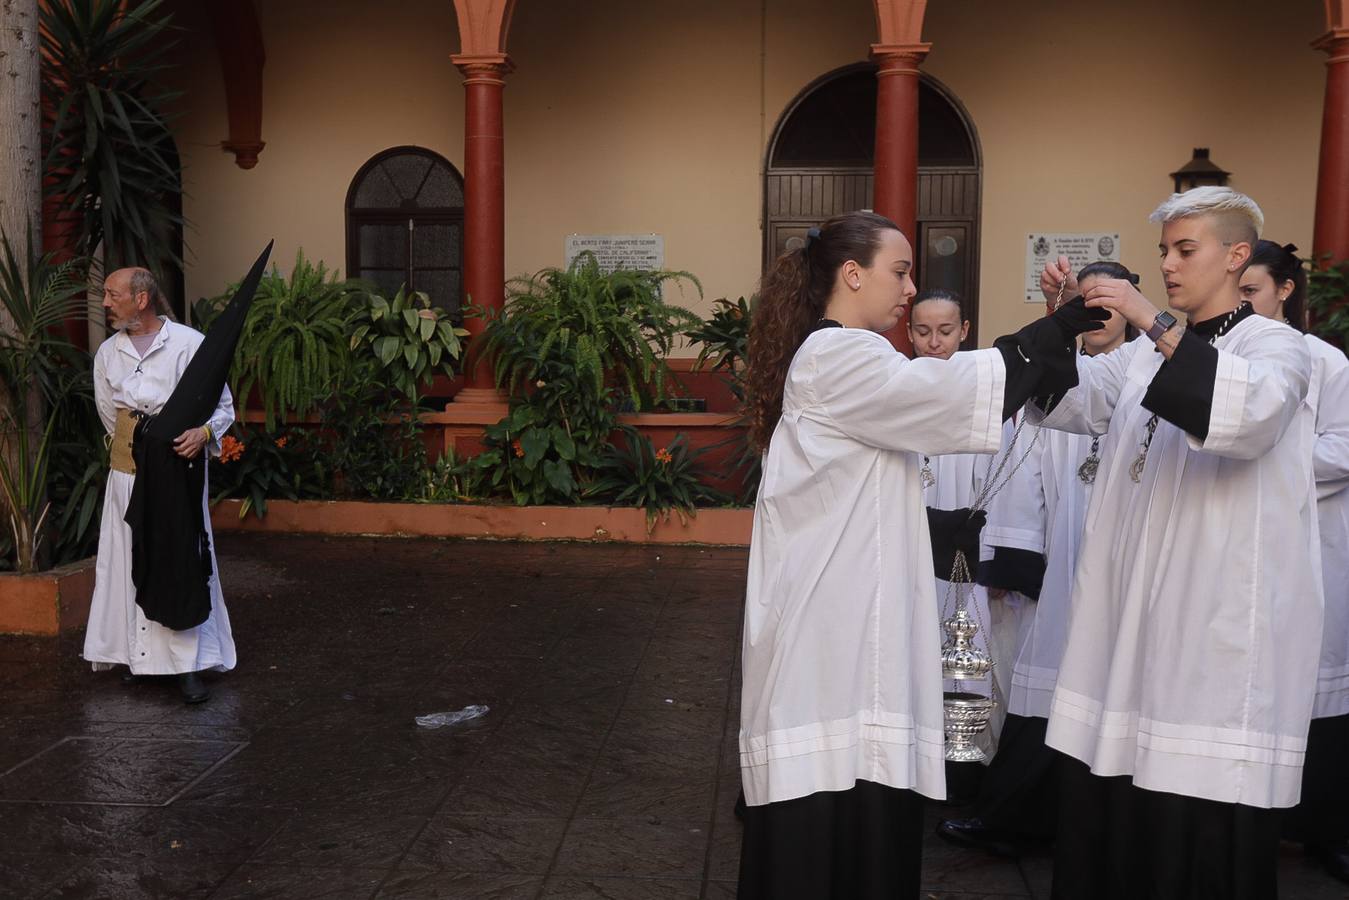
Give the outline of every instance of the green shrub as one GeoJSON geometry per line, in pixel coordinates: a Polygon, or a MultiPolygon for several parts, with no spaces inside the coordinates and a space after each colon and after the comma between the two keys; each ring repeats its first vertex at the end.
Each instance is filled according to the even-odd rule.
{"type": "Polygon", "coordinates": [[[631,427],[624,427],[622,444],[609,446],[600,465],[600,476],[587,490],[587,496],[604,499],[615,506],[634,506],[645,510],[648,533],[653,528],[658,517],[668,520],[673,511],[685,525],[689,517],[696,516],[696,507],[724,505],[730,498],[705,484],[705,474],[698,465],[698,459],[707,451],[689,449],[686,436],[679,434],[666,448],[656,449],[650,439],[631,427]]]}

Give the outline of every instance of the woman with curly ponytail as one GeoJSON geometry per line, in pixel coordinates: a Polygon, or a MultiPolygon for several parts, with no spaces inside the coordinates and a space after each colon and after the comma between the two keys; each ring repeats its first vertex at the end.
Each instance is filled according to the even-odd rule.
{"type": "Polygon", "coordinates": [[[765,453],[751,544],[744,630],[740,756],[746,803],[739,897],[813,900],[918,897],[922,823],[922,796],[944,798],[943,726],[934,565],[949,572],[957,548],[976,561],[981,514],[957,509],[942,520],[925,516],[919,476],[922,454],[996,451],[1004,421],[1032,395],[1060,395],[1076,383],[1075,337],[1098,326],[1105,313],[1087,310],[1080,299],[994,345],[945,359],[907,359],[880,334],[896,325],[914,294],[912,247],[892,221],[872,213],[855,211],[810,230],[806,245],[779,258],[764,278],[751,332],[749,359],[751,437],[765,453]]]}

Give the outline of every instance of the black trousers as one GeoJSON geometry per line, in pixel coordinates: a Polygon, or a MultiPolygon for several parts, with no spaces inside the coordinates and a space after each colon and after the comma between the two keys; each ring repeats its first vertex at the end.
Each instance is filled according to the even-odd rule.
{"type": "Polygon", "coordinates": [[[745,808],[738,897],[742,900],[912,900],[919,897],[923,827],[923,797],[913,792],[859,780],[851,790],[817,793],[801,798],[745,808]]]}
{"type": "Polygon", "coordinates": [[[1086,764],[1064,756],[1059,831],[1056,845],[1052,900],[1272,900],[1277,897],[1277,856],[1282,812],[1140,789],[1127,776],[1104,777],[1091,774],[1086,764]]]}
{"type": "Polygon", "coordinates": [[[971,815],[981,819],[985,825],[1007,836],[1029,841],[1048,842],[1053,840],[1057,831],[1062,754],[1045,744],[1047,719],[1007,714],[996,753],[986,771],[971,815]]]}
{"type": "Polygon", "coordinates": [[[1342,847],[1349,838],[1349,715],[1311,720],[1304,765],[1300,804],[1288,812],[1285,824],[1285,835],[1311,846],[1330,849],[1342,847]]]}

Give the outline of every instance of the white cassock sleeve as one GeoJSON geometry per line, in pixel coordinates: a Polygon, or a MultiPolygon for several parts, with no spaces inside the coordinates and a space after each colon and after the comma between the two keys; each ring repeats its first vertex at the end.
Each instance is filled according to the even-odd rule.
{"type": "Polygon", "coordinates": [[[102,351],[95,353],[92,376],[96,409],[107,433],[111,435],[115,431],[116,415],[116,409],[111,397],[111,386],[108,379],[106,369],[106,360],[102,351]]]}
{"type": "Polygon", "coordinates": [[[1311,377],[1311,359],[1303,337],[1289,327],[1270,333],[1240,356],[1217,349],[1217,366],[1207,435],[1202,441],[1187,432],[1186,438],[1190,448],[1229,458],[1250,460],[1259,458],[1273,449],[1294,419],[1307,395],[1311,377]]]}
{"type": "Polygon", "coordinates": [[[1313,459],[1318,499],[1325,499],[1342,491],[1349,486],[1349,362],[1327,373],[1322,383],[1316,412],[1315,439],[1313,459]]]}
{"type": "Polygon", "coordinates": [[[1142,341],[1146,341],[1150,352],[1152,345],[1146,337],[1142,337],[1109,353],[1093,356],[1079,355],[1076,360],[1079,383],[1045,413],[1039,403],[1039,397],[1026,405],[1025,409],[1031,423],[1061,431],[1098,436],[1104,435],[1109,429],[1111,418],[1126,381],[1126,373],[1142,341]]]}
{"type": "Polygon", "coordinates": [[[227,384],[222,390],[221,396],[217,406],[207,423],[212,433],[213,438],[209,446],[210,454],[218,457],[221,449],[221,439],[233,424],[235,419],[232,396],[230,389],[227,384]]]}
{"type": "Polygon", "coordinates": [[[832,340],[811,358],[816,370],[809,374],[815,401],[841,432],[860,443],[877,448],[934,455],[963,452],[990,453],[996,451],[1000,443],[1005,367],[1001,352],[995,349],[959,353],[948,360],[929,358],[909,359],[874,334],[845,340],[832,340]]]}

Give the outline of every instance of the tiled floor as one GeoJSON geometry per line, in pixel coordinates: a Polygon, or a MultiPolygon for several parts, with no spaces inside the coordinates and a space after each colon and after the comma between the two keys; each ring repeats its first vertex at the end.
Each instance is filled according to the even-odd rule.
{"type": "MultiPolygon", "coordinates": [[[[222,573],[241,660],[237,671],[212,680],[213,698],[204,707],[184,707],[170,682],[123,686],[115,673],[91,674],[78,658],[78,640],[0,639],[0,897],[175,898],[593,898],[671,900],[733,897],[739,846],[735,801],[736,662],[745,554],[728,549],[226,536],[219,540],[222,573]],[[460,727],[431,731],[415,727],[414,716],[473,704],[490,705],[489,715],[460,727]]],[[[924,894],[931,898],[1048,897],[1049,861],[1003,862],[933,840],[925,844],[924,894]]],[[[1346,893],[1288,848],[1283,865],[1283,900],[1342,898],[1346,893]]]]}

